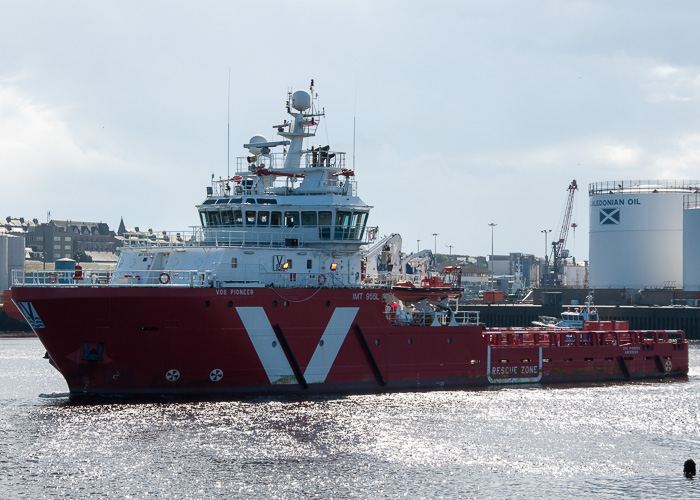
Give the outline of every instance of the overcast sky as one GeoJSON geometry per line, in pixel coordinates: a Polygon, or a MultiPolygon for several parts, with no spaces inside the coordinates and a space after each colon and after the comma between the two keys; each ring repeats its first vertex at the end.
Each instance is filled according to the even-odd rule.
{"type": "Polygon", "coordinates": [[[141,1],[29,2],[0,0],[0,216],[64,219],[102,221],[116,229],[122,215],[127,226],[177,231],[199,223],[194,205],[202,201],[212,174],[226,176],[228,75],[231,71],[231,158],[247,153],[241,146],[257,133],[274,138],[272,125],[287,117],[284,107],[287,89],[307,88],[312,77],[327,115],[314,142],[347,152],[351,163],[354,116],[357,124],[355,164],[360,197],[374,208],[369,220],[384,234],[398,232],[404,237],[404,250],[436,247],[439,252],[480,255],[491,253],[491,222],[498,224],[494,230],[494,253],[522,252],[544,254],[543,228],[558,233],[570,181],[578,181],[573,219],[580,227],[569,235],[569,248],[579,261],[588,257],[588,184],[597,181],[645,179],[697,179],[700,156],[700,1],[367,1],[145,2],[141,1]]]}

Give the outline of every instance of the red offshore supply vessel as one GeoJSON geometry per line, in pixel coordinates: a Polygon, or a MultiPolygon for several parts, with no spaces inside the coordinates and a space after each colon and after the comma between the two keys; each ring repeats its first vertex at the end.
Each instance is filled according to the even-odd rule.
{"type": "Polygon", "coordinates": [[[311,89],[289,92],[286,108],[290,118],[275,126],[278,141],[255,135],[245,146],[250,154],[237,160],[236,175],[213,181],[198,209],[202,226],[188,232],[154,233],[148,238],[126,237],[115,270],[110,274],[88,271],[14,272],[11,297],[46,348],[50,361],[66,379],[71,395],[197,395],[345,393],[533,383],[609,381],[688,375],[688,344],[682,331],[630,331],[623,322],[588,322],[582,330],[541,328],[513,329],[486,328],[470,315],[456,315],[449,302],[461,294],[460,269],[452,267],[442,277],[431,271],[432,254],[427,250],[404,257],[399,234],[377,238],[376,229],[367,225],[370,209],[357,195],[353,171],[346,167],[345,154],[323,146],[304,147],[304,139],[313,137],[325,111],[317,109],[312,80],[311,89]]]}

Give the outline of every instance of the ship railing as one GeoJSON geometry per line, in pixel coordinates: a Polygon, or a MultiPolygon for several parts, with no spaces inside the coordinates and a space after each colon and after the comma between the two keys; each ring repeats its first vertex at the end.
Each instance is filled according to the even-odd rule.
{"type": "Polygon", "coordinates": [[[333,288],[356,287],[360,286],[360,278],[358,273],[342,274],[337,272],[331,271],[321,273],[315,272],[305,272],[299,273],[291,269],[283,271],[271,271],[260,268],[258,276],[260,282],[278,288],[333,288]]]}
{"type": "Polygon", "coordinates": [[[536,329],[505,328],[496,330],[485,330],[484,335],[488,344],[492,346],[512,347],[516,346],[531,347],[557,347],[606,346],[641,346],[641,349],[651,349],[654,344],[665,343],[680,346],[685,343],[685,335],[683,331],[677,330],[634,331],[586,331],[558,330],[544,331],[536,329]]]}
{"type": "Polygon", "coordinates": [[[79,270],[49,270],[45,271],[19,270],[14,270],[12,274],[12,286],[39,287],[177,287],[210,287],[214,276],[208,271],[186,270],[119,270],[115,271],[97,270],[79,270]]]}

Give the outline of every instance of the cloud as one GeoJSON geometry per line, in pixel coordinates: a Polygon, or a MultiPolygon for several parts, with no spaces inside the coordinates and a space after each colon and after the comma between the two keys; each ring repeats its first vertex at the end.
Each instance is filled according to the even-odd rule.
{"type": "Polygon", "coordinates": [[[29,177],[40,180],[63,174],[81,175],[89,172],[97,165],[110,165],[114,167],[123,167],[120,161],[104,152],[86,148],[75,138],[68,123],[61,115],[67,110],[42,105],[25,96],[17,86],[0,85],[0,156],[3,160],[5,179],[16,181],[25,180],[29,177]]]}
{"type": "Polygon", "coordinates": [[[637,146],[633,146],[622,144],[599,144],[592,147],[593,159],[612,166],[631,166],[639,163],[644,154],[643,149],[637,146]]]}
{"type": "Polygon", "coordinates": [[[655,171],[659,179],[680,179],[693,180],[697,178],[697,169],[700,164],[700,132],[684,135],[671,145],[672,151],[666,154],[657,155],[653,161],[655,171]]]}
{"type": "Polygon", "coordinates": [[[681,102],[696,101],[700,100],[700,69],[693,66],[682,67],[665,64],[656,65],[647,70],[646,81],[642,86],[648,93],[648,101],[655,103],[668,101],[675,102],[681,102]]]}

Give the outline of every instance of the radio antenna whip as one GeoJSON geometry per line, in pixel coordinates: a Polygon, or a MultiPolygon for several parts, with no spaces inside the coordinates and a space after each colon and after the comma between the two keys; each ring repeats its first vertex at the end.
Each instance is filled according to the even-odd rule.
{"type": "Polygon", "coordinates": [[[230,67],[229,65],[228,84],[228,91],[227,114],[227,179],[230,179],[230,119],[230,67]]]}
{"type": "Polygon", "coordinates": [[[357,82],[356,80],[355,97],[354,107],[353,120],[353,147],[352,158],[353,162],[352,167],[354,173],[355,170],[355,155],[356,133],[356,115],[357,93],[357,82]]]}

